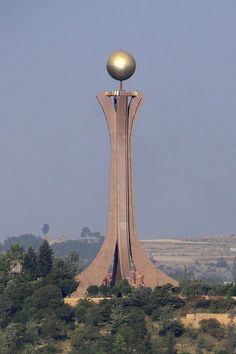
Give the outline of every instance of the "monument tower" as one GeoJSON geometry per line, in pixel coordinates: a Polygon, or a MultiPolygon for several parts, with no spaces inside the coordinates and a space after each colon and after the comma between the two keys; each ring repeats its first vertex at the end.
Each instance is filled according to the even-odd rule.
{"type": "Polygon", "coordinates": [[[133,127],[139,109],[142,103],[144,98],[143,94],[136,91],[124,91],[122,82],[132,76],[135,70],[136,66],[133,56],[124,51],[119,51],[112,54],[109,58],[107,64],[107,69],[110,75],[115,79],[120,81],[120,89],[117,91],[109,91],[101,93],[97,97],[105,116],[107,123],[110,137],[111,149],[109,193],[108,221],[106,238],[98,254],[92,263],[81,273],[76,278],[80,283],[77,289],[71,296],[74,297],[81,297],[85,295],[88,286],[105,284],[111,286],[123,279],[127,279],[134,286],[140,285],[152,287],[169,283],[175,286],[178,283],[155,267],[149,259],[143,249],[137,236],[135,221],[133,189],[132,183],[131,139],[133,127]]]}

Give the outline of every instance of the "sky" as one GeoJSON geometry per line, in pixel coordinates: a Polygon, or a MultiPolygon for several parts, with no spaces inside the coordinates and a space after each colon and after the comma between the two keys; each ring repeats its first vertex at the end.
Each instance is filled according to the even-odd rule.
{"type": "Polygon", "coordinates": [[[0,239],[25,233],[40,235],[44,223],[50,224],[50,234],[55,236],[64,235],[70,238],[78,238],[82,227],[87,226],[94,231],[106,232],[108,197],[109,165],[109,138],[105,119],[96,97],[101,91],[118,89],[118,83],[109,76],[106,70],[106,61],[111,53],[121,48],[133,54],[137,63],[136,73],[123,85],[126,90],[138,90],[144,93],[145,99],[136,122],[133,139],[133,165],[137,226],[140,239],[149,239],[163,237],[188,237],[236,233],[236,0],[150,0],[146,1],[132,0],[107,1],[57,0],[0,0],[0,239]]]}

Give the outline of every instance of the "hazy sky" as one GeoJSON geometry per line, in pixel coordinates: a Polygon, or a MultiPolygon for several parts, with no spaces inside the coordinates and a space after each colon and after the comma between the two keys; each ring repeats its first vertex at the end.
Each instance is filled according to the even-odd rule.
{"type": "Polygon", "coordinates": [[[143,1],[45,0],[0,0],[0,177],[0,239],[22,233],[40,234],[43,223],[50,223],[51,234],[78,237],[83,226],[88,226],[93,230],[105,232],[107,215],[109,160],[109,137],[104,117],[95,95],[104,90],[118,89],[118,84],[106,73],[106,60],[110,53],[121,48],[132,53],[136,59],[137,67],[136,73],[124,86],[128,89],[137,89],[143,92],[146,98],[136,123],[133,142],[134,177],[138,231],[140,238],[153,238],[159,236],[186,236],[228,233],[236,233],[236,0],[153,0],[143,1]]]}

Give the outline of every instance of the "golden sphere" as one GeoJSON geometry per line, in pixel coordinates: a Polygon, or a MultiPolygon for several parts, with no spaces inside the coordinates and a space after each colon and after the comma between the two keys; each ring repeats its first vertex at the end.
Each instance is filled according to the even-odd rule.
{"type": "Polygon", "coordinates": [[[132,55],[127,52],[123,51],[119,51],[112,53],[108,59],[107,64],[107,70],[111,77],[112,77],[117,80],[121,81],[126,80],[132,76],[135,71],[136,67],[136,64],[134,59],[132,55]]]}

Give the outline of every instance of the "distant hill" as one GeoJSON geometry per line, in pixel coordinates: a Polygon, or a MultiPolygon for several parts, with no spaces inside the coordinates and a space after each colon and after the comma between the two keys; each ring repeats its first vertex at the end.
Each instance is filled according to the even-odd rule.
{"type": "MultiPolygon", "coordinates": [[[[68,255],[72,251],[77,251],[80,257],[80,260],[83,265],[86,266],[93,260],[100,249],[104,240],[103,236],[99,235],[98,237],[94,238],[88,237],[84,237],[80,239],[76,240],[67,240],[63,242],[57,243],[53,243],[51,246],[53,250],[55,256],[64,256],[68,255]]],[[[25,234],[17,237],[16,236],[8,237],[0,247],[0,252],[5,252],[10,249],[11,244],[15,243],[19,243],[26,250],[31,246],[36,250],[39,248],[43,240],[43,238],[39,236],[36,236],[32,234],[25,234]]]]}
{"type": "Polygon", "coordinates": [[[9,250],[11,245],[11,244],[18,243],[23,246],[26,251],[29,247],[33,247],[36,251],[39,248],[43,240],[40,236],[36,236],[32,234],[22,234],[24,235],[8,237],[4,242],[2,246],[2,251],[5,252],[9,250]]]}

